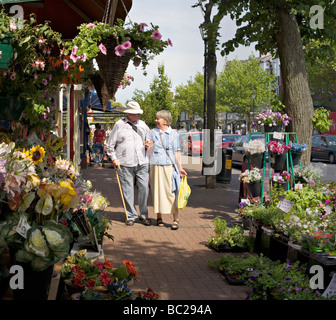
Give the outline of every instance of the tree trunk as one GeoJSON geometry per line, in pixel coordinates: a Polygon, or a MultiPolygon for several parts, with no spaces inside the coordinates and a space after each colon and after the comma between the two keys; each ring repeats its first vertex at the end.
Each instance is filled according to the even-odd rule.
{"type": "MultiPolygon", "coordinates": [[[[216,188],[215,161],[215,150],[214,135],[216,112],[216,68],[217,64],[216,53],[216,30],[212,29],[208,29],[207,36],[207,44],[206,67],[207,74],[206,78],[207,84],[207,129],[210,134],[210,140],[207,146],[206,145],[207,152],[204,152],[204,145],[203,148],[203,162],[205,178],[205,184],[206,188],[211,189],[216,188]]],[[[204,16],[206,24],[211,24],[211,13],[213,5],[210,0],[206,5],[205,16],[204,16]]]]}
{"type": "Polygon", "coordinates": [[[290,132],[296,132],[299,144],[305,142],[308,147],[301,160],[304,166],[309,165],[310,161],[311,147],[313,127],[312,119],[314,114],[314,110],[308,80],[302,43],[296,17],[290,14],[287,8],[279,8],[278,14],[279,32],[276,37],[281,65],[281,70],[284,88],[284,103],[286,107],[286,112],[291,118],[290,124],[288,128],[290,132]]]}

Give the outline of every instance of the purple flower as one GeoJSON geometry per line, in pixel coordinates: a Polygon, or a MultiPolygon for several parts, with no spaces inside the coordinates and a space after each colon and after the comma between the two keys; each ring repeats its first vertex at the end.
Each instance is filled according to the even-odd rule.
{"type": "Polygon", "coordinates": [[[42,83],[45,87],[48,83],[48,80],[44,78],[42,81],[42,83]]]}
{"type": "Polygon", "coordinates": [[[63,61],[64,71],[66,71],[69,67],[69,63],[67,59],[64,59],[63,61]]]}
{"type": "Polygon", "coordinates": [[[288,278],[287,276],[285,279],[286,282],[289,282],[290,280],[289,276],[288,278]]]}

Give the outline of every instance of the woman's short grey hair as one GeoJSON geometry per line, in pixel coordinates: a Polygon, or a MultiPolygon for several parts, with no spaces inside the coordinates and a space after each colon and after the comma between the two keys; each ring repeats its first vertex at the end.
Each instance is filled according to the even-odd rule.
{"type": "Polygon", "coordinates": [[[161,110],[156,113],[156,118],[161,118],[165,120],[167,125],[171,125],[172,121],[172,117],[171,113],[167,110],[161,110]]]}

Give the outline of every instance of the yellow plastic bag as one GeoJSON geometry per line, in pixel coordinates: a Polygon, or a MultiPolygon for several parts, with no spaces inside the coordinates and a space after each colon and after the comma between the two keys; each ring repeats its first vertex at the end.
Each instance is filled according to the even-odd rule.
{"type": "Polygon", "coordinates": [[[179,209],[183,210],[186,206],[188,201],[188,199],[191,193],[191,191],[190,187],[187,182],[187,178],[186,176],[181,179],[180,190],[179,189],[178,203],[178,209],[179,209]]]}

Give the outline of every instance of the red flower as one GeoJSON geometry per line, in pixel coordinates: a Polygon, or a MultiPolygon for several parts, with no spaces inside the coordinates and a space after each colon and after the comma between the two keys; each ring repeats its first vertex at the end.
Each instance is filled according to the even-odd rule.
{"type": "Polygon", "coordinates": [[[104,268],[108,269],[112,269],[113,267],[112,263],[110,261],[106,260],[104,262],[104,268]]]}
{"type": "Polygon", "coordinates": [[[86,278],[87,277],[83,270],[79,270],[74,276],[74,285],[77,286],[82,287],[84,286],[82,282],[82,280],[86,278]]]}
{"type": "Polygon", "coordinates": [[[89,289],[93,289],[95,285],[95,280],[93,279],[91,279],[87,281],[86,282],[87,287],[89,287],[89,289]]]}
{"type": "Polygon", "coordinates": [[[99,278],[104,286],[107,287],[108,284],[114,281],[110,278],[110,277],[108,272],[105,269],[99,276],[99,278]]]}

